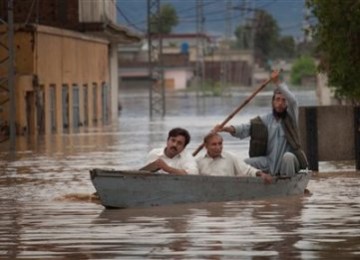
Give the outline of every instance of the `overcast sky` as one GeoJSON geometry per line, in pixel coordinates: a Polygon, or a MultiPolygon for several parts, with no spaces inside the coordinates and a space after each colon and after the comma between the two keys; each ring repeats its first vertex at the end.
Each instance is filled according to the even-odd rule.
{"type": "MultiPolygon", "coordinates": [[[[291,35],[298,39],[303,36],[302,27],[303,25],[305,0],[231,0],[232,7],[243,6],[244,2],[247,3],[247,7],[254,8],[260,8],[266,10],[277,20],[281,35],[291,35]]],[[[122,24],[139,30],[146,31],[146,24],[147,0],[116,0],[118,12],[118,21],[122,24]]],[[[206,33],[216,36],[222,36],[226,30],[226,4],[227,0],[203,0],[204,6],[205,25],[204,28],[206,33]]],[[[179,19],[179,25],[172,31],[176,33],[192,33],[196,32],[196,0],[161,0],[161,3],[172,3],[176,9],[179,19]]],[[[231,23],[232,31],[234,31],[237,25],[253,14],[250,12],[242,12],[233,8],[231,23]]]]}

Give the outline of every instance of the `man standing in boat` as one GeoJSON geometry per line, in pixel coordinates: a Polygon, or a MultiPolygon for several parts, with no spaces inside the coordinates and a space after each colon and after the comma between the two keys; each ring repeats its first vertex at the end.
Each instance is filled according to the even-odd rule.
{"type": "Polygon", "coordinates": [[[165,148],[156,148],[149,152],[147,160],[147,165],[141,169],[146,170],[155,171],[159,170],[171,174],[178,174],[182,175],[187,174],[198,174],[198,170],[196,162],[194,157],[184,149],[190,141],[190,135],[186,129],[180,128],[174,128],[169,131],[166,146],[165,148]]]}
{"type": "Polygon", "coordinates": [[[200,175],[235,176],[249,176],[258,177],[262,178],[265,183],[271,183],[272,179],[271,175],[265,173],[247,164],[231,153],[223,151],[223,139],[221,135],[217,133],[209,133],[204,139],[204,143],[206,150],[206,154],[198,158],[197,161],[200,175]]]}
{"type": "Polygon", "coordinates": [[[262,171],[270,173],[271,175],[292,176],[296,174],[299,170],[307,168],[308,164],[305,154],[300,146],[298,131],[298,103],[293,93],[291,93],[286,84],[279,79],[279,71],[275,71],[271,73],[271,78],[276,87],[273,94],[272,101],[272,112],[265,115],[254,118],[248,123],[235,126],[215,127],[215,131],[229,132],[233,136],[242,139],[250,136],[250,145],[249,154],[250,158],[245,159],[245,162],[262,171]]]}

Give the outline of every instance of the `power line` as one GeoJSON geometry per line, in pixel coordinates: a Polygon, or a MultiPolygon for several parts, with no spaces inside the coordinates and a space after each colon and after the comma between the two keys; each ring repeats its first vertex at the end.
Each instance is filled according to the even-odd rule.
{"type": "Polygon", "coordinates": [[[112,0],[112,2],[115,7],[117,11],[125,20],[128,24],[129,25],[142,32],[144,33],[147,31],[144,29],[140,28],[129,19],[118,5],[116,1],[115,3],[114,0],[112,0]]]}
{"type": "MultiPolygon", "coordinates": [[[[195,9],[192,5],[192,7],[185,8],[183,9],[177,10],[177,14],[178,14],[189,11],[194,10],[196,10],[196,6],[195,9]]],[[[218,0],[214,0],[216,1],[203,3],[201,4],[202,6],[203,9],[205,6],[209,6],[216,3],[220,3],[219,2],[218,0]]]]}
{"type": "MultiPolygon", "coordinates": [[[[180,23],[196,23],[196,13],[187,14],[193,10],[197,9],[193,5],[192,7],[188,7],[181,9],[176,10],[176,14],[178,15],[179,22],[180,23]],[[184,16],[179,15],[180,14],[185,13],[186,11],[186,15],[184,16]],[[183,20],[189,18],[194,18],[189,20],[183,20]]],[[[127,23],[129,25],[141,31],[146,31],[146,30],[139,27],[141,25],[145,25],[148,21],[144,20],[138,22],[134,22],[130,20],[123,10],[119,7],[118,2],[117,1],[115,5],[118,12],[124,19],[127,23]]],[[[211,16],[216,15],[218,15],[223,16],[226,12],[226,10],[219,11],[218,8],[217,10],[213,10],[206,12],[204,12],[204,17],[211,15],[211,16]]],[[[220,2],[216,0],[210,2],[202,3],[202,7],[210,6],[216,4],[220,3],[220,2]]],[[[212,19],[206,19],[207,22],[220,21],[225,21],[228,19],[220,18],[214,18],[212,19]]],[[[249,9],[248,12],[255,11],[249,9]]],[[[270,4],[268,3],[263,6],[267,6],[270,4]]],[[[269,3],[272,4],[273,2],[269,3]]]]}
{"type": "MultiPolygon", "coordinates": [[[[225,16],[226,10],[220,9],[214,10],[213,8],[218,7],[217,3],[223,3],[219,1],[207,1],[209,2],[202,3],[202,7],[212,7],[211,10],[204,11],[204,18],[207,24],[212,23],[227,22],[230,18],[225,16]],[[215,16],[223,16],[221,17],[213,17],[215,16]]],[[[196,24],[196,13],[191,12],[196,9],[195,5],[190,7],[186,7],[179,9],[175,9],[178,16],[178,24],[196,24]],[[178,15],[183,14],[185,15],[178,15]]],[[[241,22],[242,19],[244,19],[246,14],[259,10],[263,10],[268,8],[272,5],[279,1],[273,0],[255,8],[246,8],[240,3],[231,7],[236,10],[243,10],[244,12],[240,15],[233,15],[231,18],[232,20],[241,22]],[[240,21],[238,20],[240,17],[240,21]]],[[[146,20],[135,22],[129,18],[129,17],[123,9],[119,7],[119,2],[116,2],[115,6],[118,12],[128,25],[142,32],[146,32],[146,20]]],[[[280,28],[279,27],[280,31],[284,31],[296,28],[301,28],[303,27],[297,24],[293,25],[280,28]]],[[[172,3],[169,0],[168,3],[172,3]]]]}
{"type": "Polygon", "coordinates": [[[25,22],[25,26],[28,24],[33,11],[34,5],[37,0],[33,0],[30,7],[27,17],[25,22]]]}
{"type": "Polygon", "coordinates": [[[272,2],[265,3],[265,4],[257,8],[261,9],[265,9],[263,8],[268,7],[276,2],[277,2],[277,0],[273,0],[272,2]]]}

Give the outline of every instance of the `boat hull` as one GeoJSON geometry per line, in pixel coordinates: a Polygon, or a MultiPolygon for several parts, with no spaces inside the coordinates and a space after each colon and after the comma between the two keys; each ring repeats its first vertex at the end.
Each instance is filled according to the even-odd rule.
{"type": "Polygon", "coordinates": [[[292,195],[303,194],[306,188],[310,178],[310,173],[306,172],[300,173],[291,178],[275,178],[272,184],[264,184],[260,178],[248,177],[213,176],[195,175],[179,175],[157,174],[141,171],[121,171],[97,169],[90,170],[91,179],[103,206],[112,208],[148,207],[175,204],[189,203],[212,202],[234,201],[292,195]]]}

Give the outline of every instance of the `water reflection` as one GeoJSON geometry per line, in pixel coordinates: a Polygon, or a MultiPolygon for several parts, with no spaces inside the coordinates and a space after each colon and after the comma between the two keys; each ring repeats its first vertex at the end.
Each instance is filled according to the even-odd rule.
{"type": "MultiPolygon", "coordinates": [[[[189,150],[195,150],[211,127],[220,122],[246,97],[247,93],[235,93],[231,98],[207,97],[204,104],[197,104],[194,96],[170,97],[167,102],[168,112],[166,118],[148,120],[148,101],[145,95],[126,96],[122,100],[123,110],[118,122],[111,126],[91,128],[74,133],[34,137],[18,137],[17,142],[17,153],[15,159],[8,160],[7,147],[0,146],[0,204],[2,212],[0,216],[0,258],[11,259],[50,259],[54,258],[95,259],[257,259],[299,259],[322,258],[351,259],[359,256],[360,210],[360,177],[351,173],[337,173],[332,175],[316,174],[308,184],[313,196],[253,201],[182,205],[142,209],[106,210],[91,196],[95,191],[89,179],[89,170],[95,167],[104,168],[131,169],[141,167],[145,160],[146,152],[155,147],[164,146],[169,128],[177,126],[188,128],[192,135],[192,141],[189,145],[189,150]]],[[[233,119],[234,123],[245,121],[257,114],[267,112],[271,91],[262,93],[233,119]]],[[[225,148],[247,156],[247,141],[239,141],[224,135],[225,148]]],[[[312,105],[315,101],[314,92],[296,92],[301,104],[312,105]]]]}
{"type": "Polygon", "coordinates": [[[190,243],[187,238],[188,226],[188,219],[191,215],[191,207],[181,205],[177,207],[172,206],[146,209],[108,210],[103,210],[94,223],[99,224],[109,223],[120,231],[118,234],[120,242],[121,248],[120,252],[121,256],[132,256],[153,257],[157,255],[169,254],[169,252],[182,252],[188,250],[190,243]],[[142,254],[137,251],[141,248],[142,254]],[[123,232],[124,228],[128,232],[123,232]]]}
{"type": "Polygon", "coordinates": [[[274,240],[272,243],[266,242],[260,243],[254,248],[257,250],[271,250],[277,253],[278,259],[298,259],[301,253],[293,248],[296,243],[302,239],[301,235],[297,231],[301,224],[300,220],[303,207],[303,200],[297,197],[290,197],[285,200],[281,199],[264,204],[264,206],[254,211],[254,218],[259,220],[259,225],[267,224],[275,229],[273,232],[274,236],[274,240]]]}

